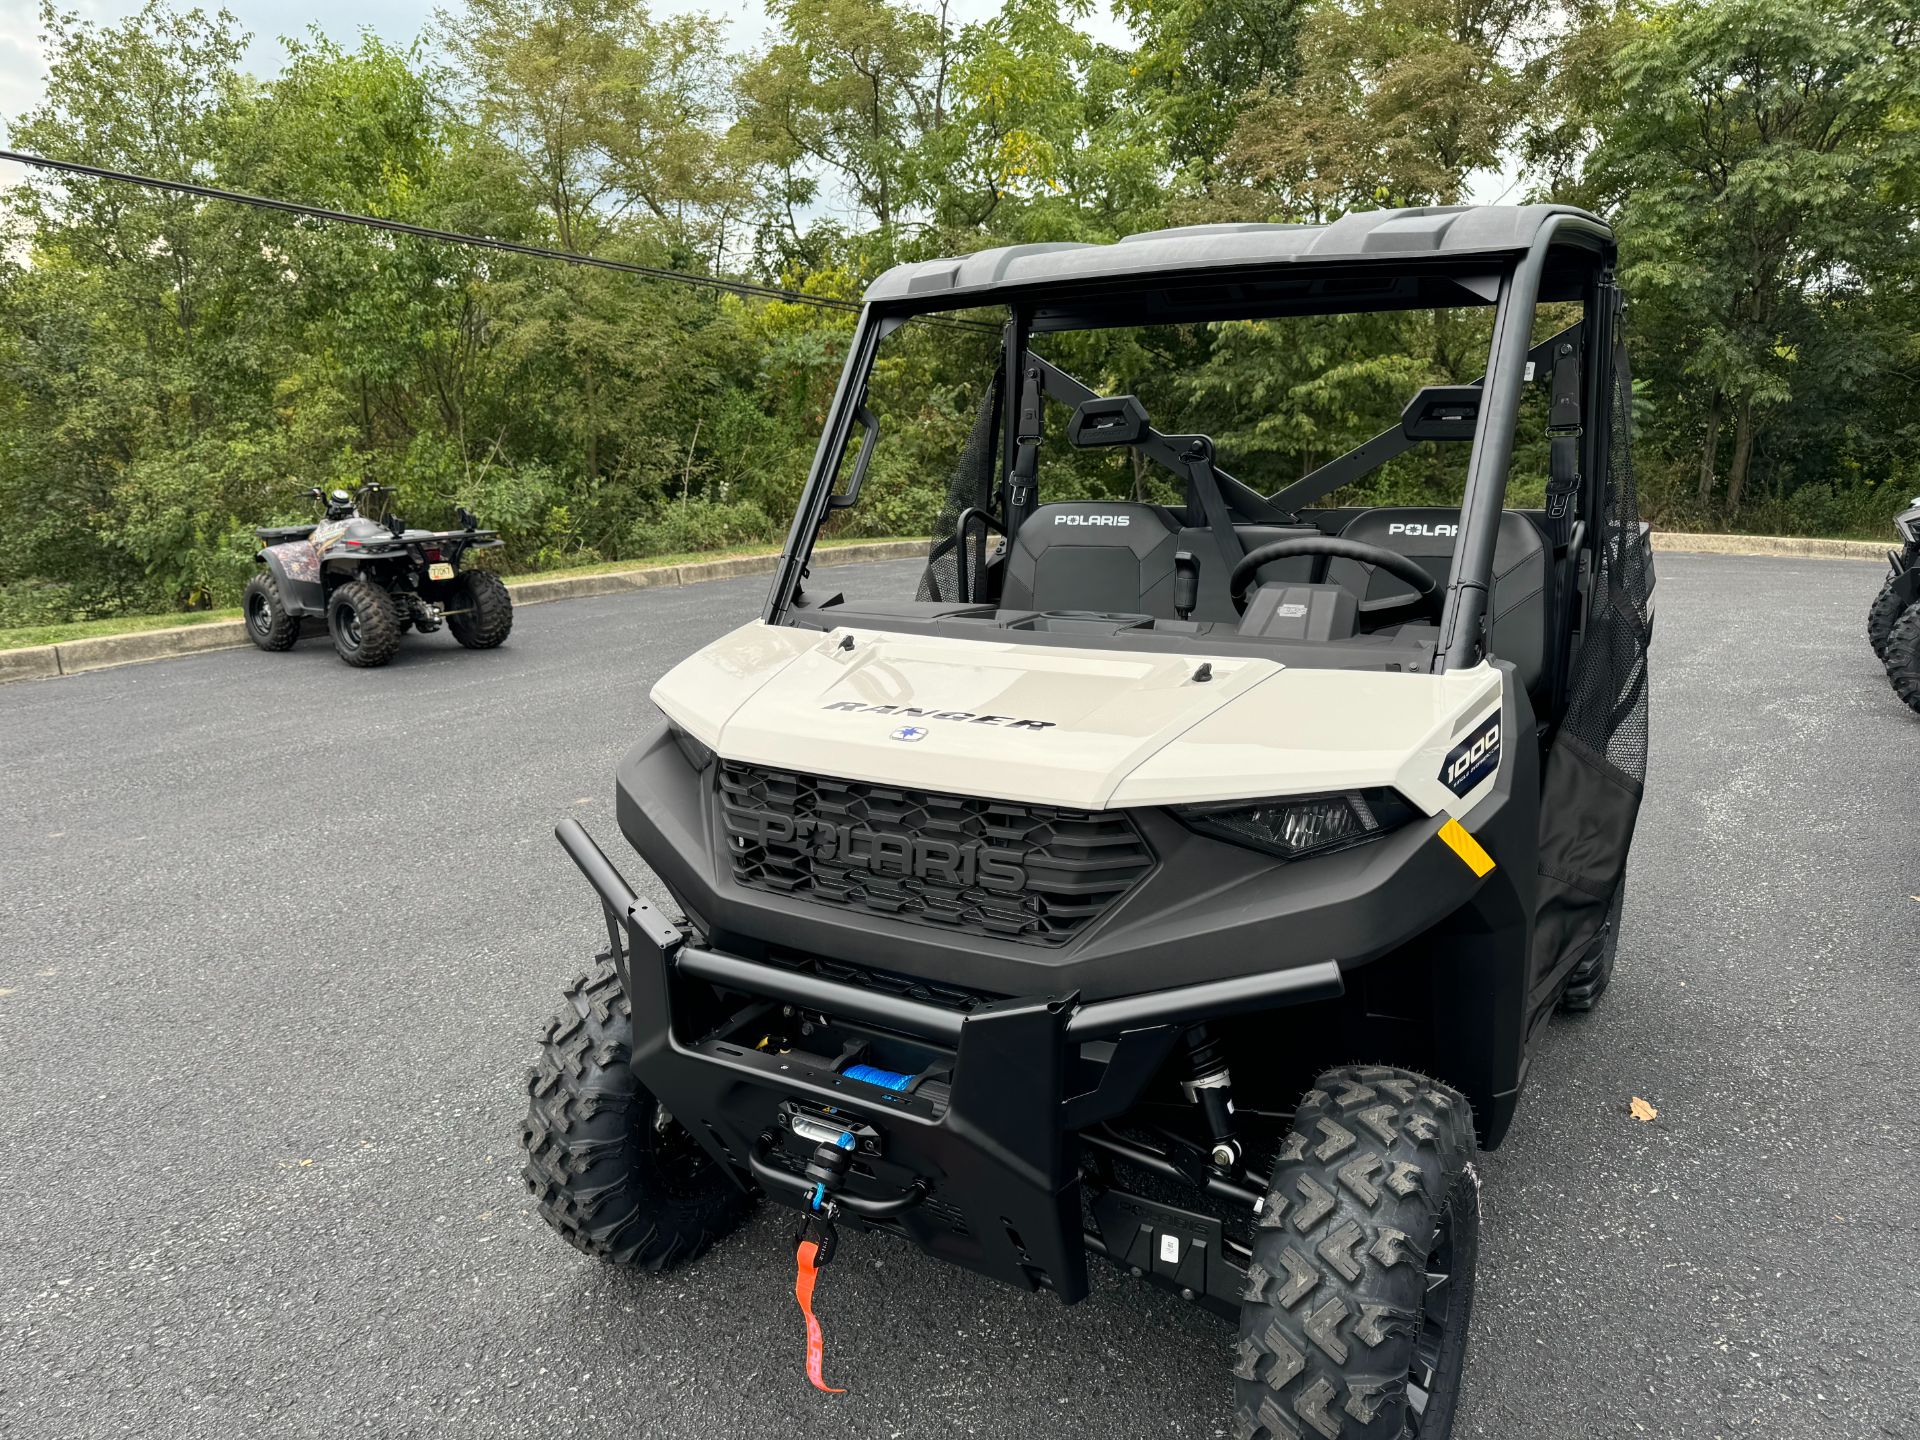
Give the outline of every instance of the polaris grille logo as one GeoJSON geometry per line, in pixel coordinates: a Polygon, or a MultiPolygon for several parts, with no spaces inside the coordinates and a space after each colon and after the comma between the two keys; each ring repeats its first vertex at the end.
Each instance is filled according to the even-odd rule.
{"type": "Polygon", "coordinates": [[[1389,523],[1388,530],[1389,535],[1399,534],[1412,536],[1433,537],[1457,537],[1459,529],[1457,524],[1396,523],[1389,523]]]}
{"type": "Polygon", "coordinates": [[[1123,527],[1130,525],[1131,517],[1125,514],[1101,513],[1078,514],[1061,513],[1054,516],[1054,525],[1104,526],[1123,527]]]}
{"type": "Polygon", "coordinates": [[[1446,757],[1440,776],[1442,783],[1456,795],[1463,796],[1498,768],[1500,747],[1500,714],[1496,711],[1476,731],[1453,748],[1446,757]]]}
{"type": "MultiPolygon", "coordinates": [[[[878,715],[895,715],[914,721],[929,719],[1031,730],[1042,730],[1053,727],[1055,722],[1015,718],[1002,715],[893,704],[871,705],[860,702],[828,702],[823,708],[827,710],[878,715]]],[[[904,726],[892,736],[897,739],[920,739],[920,735],[908,736],[901,732],[918,726],[904,726]]]]}
{"type": "Polygon", "coordinates": [[[1023,853],[990,846],[979,840],[961,842],[877,831],[856,826],[725,804],[722,810],[730,848],[738,855],[751,849],[794,851],[821,864],[889,876],[925,880],[962,889],[974,887],[1005,893],[1020,893],[1028,883],[1023,853]]]}

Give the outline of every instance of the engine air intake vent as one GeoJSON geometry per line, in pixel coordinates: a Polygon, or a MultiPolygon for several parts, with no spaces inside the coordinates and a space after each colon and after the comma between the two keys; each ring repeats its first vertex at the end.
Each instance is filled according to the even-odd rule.
{"type": "Polygon", "coordinates": [[[1153,867],[1152,855],[1126,811],[1089,812],[897,788],[722,762],[719,781],[722,823],[736,881],[755,888],[980,935],[1051,945],[1065,944],[1118,902],[1153,867]]]}

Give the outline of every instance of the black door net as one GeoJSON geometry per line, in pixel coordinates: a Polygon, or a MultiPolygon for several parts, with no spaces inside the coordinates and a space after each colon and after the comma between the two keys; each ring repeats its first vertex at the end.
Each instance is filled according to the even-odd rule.
{"type": "Polygon", "coordinates": [[[1651,557],[1638,515],[1631,457],[1631,375],[1617,329],[1609,388],[1609,461],[1588,618],[1572,671],[1569,706],[1547,757],[1542,795],[1539,876],[1533,974],[1543,980],[1584,953],[1599,939],[1625,868],[1644,785],[1649,741],[1648,646],[1650,635],[1651,557]]]}

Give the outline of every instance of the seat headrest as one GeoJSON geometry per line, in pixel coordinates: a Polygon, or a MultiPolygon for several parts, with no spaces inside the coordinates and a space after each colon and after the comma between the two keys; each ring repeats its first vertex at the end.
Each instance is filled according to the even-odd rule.
{"type": "Polygon", "coordinates": [[[1140,550],[1149,548],[1174,527],[1166,514],[1151,505],[1119,502],[1061,502],[1038,506],[1019,528],[1019,539],[1033,549],[1065,540],[1077,545],[1113,543],[1140,550]]]}

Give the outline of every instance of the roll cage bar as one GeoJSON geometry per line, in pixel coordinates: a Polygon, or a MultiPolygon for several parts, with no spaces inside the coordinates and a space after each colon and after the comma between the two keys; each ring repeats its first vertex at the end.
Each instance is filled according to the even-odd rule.
{"type": "MultiPolygon", "coordinates": [[[[1622,302],[1612,272],[1613,242],[1597,224],[1578,215],[1549,215],[1524,253],[1487,259],[1496,266],[1495,317],[1486,372],[1468,386],[1430,387],[1417,394],[1400,422],[1268,496],[1210,465],[1218,499],[1247,521],[1280,521],[1429,439],[1471,439],[1472,443],[1434,670],[1468,668],[1483,659],[1487,601],[1523,386],[1544,372],[1552,387],[1548,426],[1552,453],[1548,513],[1553,545],[1575,574],[1587,574],[1602,536],[1609,449],[1607,389],[1622,302]],[[1586,318],[1535,345],[1531,331],[1549,255],[1584,261],[1579,298],[1586,318]],[[1423,401],[1472,411],[1469,437],[1464,414],[1418,414],[1423,401]],[[1434,433],[1450,419],[1454,433],[1434,433]]],[[[866,382],[880,341],[918,314],[941,306],[864,305],[763,613],[766,624],[781,623],[805,574],[815,538],[828,517],[856,496],[875,440],[875,421],[866,404],[866,382]],[[846,492],[835,495],[834,487],[856,418],[866,430],[846,492]]],[[[1031,455],[1037,416],[1024,401],[1041,394],[1074,406],[1098,394],[1029,349],[1037,306],[1030,297],[1009,295],[1000,384],[1001,450],[999,497],[1004,520],[973,510],[954,538],[960,545],[976,517],[1003,534],[1016,530],[1035,499],[1022,471],[1023,447],[1031,455]]],[[[1139,446],[1156,464],[1189,481],[1189,502],[1197,498],[1188,443],[1205,437],[1169,436],[1149,428],[1139,446]]],[[[1557,616],[1556,696],[1563,688],[1568,632],[1585,618],[1557,616]]],[[[1300,261],[1262,268],[1300,273],[1300,261]]]]}

